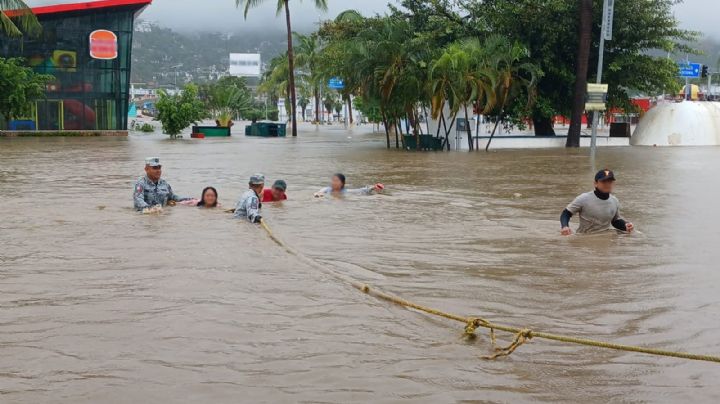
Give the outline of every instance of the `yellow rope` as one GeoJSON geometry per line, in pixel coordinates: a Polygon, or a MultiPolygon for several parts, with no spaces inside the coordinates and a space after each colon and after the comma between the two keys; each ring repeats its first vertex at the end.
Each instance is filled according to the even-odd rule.
{"type": "Polygon", "coordinates": [[[288,252],[310,265],[347,283],[368,295],[405,307],[465,324],[465,335],[473,338],[478,327],[490,329],[491,342],[495,348],[495,354],[481,357],[490,360],[512,354],[519,347],[533,338],[537,338],[601,348],[663,356],[720,363],[720,356],[706,355],[672,351],[614,343],[550,333],[515,327],[493,323],[486,319],[475,317],[466,317],[421,305],[372,287],[347,276],[327,268],[293,249],[277,238],[263,219],[261,226],[273,241],[288,252]],[[506,347],[496,347],[495,330],[514,334],[514,340],[506,347]]]}

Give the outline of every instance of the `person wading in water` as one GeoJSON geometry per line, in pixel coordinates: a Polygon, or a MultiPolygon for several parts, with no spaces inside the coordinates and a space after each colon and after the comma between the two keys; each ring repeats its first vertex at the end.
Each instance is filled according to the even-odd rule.
{"type": "Polygon", "coordinates": [[[561,216],[561,234],[567,236],[573,233],[570,227],[570,219],[577,214],[580,219],[580,225],[577,234],[602,232],[614,228],[618,230],[630,233],[634,230],[634,225],[623,218],[620,213],[620,202],[612,193],[616,179],[612,170],[605,169],[598,172],[595,177],[595,190],[580,195],[566,207],[561,216]]]}

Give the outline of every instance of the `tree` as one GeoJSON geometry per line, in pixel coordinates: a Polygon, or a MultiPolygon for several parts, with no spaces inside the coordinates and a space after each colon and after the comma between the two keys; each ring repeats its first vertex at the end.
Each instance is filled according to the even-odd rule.
{"type": "Polygon", "coordinates": [[[337,98],[334,93],[328,91],[325,95],[323,102],[323,105],[328,115],[328,121],[332,121],[333,119],[333,111],[336,104],[338,103],[337,98]]]}
{"type": "MultiPolygon", "coordinates": [[[[292,136],[297,136],[296,101],[294,62],[294,57],[292,31],[291,20],[289,6],[289,0],[277,0],[277,14],[279,15],[284,9],[285,13],[287,30],[288,52],[287,51],[288,61],[288,83],[290,95],[292,122],[292,136]]],[[[236,7],[244,6],[244,17],[246,18],[250,9],[263,3],[265,0],[236,0],[236,7]]],[[[327,0],[314,0],[315,6],[322,10],[327,10],[327,0]]]]}
{"type": "Polygon", "coordinates": [[[9,37],[22,37],[24,32],[31,36],[36,36],[41,32],[42,28],[38,20],[26,3],[22,0],[0,0],[0,33],[4,34],[9,37]]]}
{"type": "Polygon", "coordinates": [[[283,55],[275,57],[271,60],[269,68],[265,72],[258,88],[259,92],[267,95],[272,105],[277,105],[278,100],[284,97],[285,105],[289,117],[292,112],[290,98],[290,87],[288,79],[288,60],[287,55],[283,55]]]}
{"type": "MultiPolygon", "coordinates": [[[[458,7],[448,9],[453,17],[465,18],[466,25],[471,28],[477,27],[478,35],[488,32],[493,32],[525,44],[529,50],[534,62],[545,74],[537,85],[538,97],[531,111],[536,135],[555,135],[552,124],[554,115],[569,115],[573,106],[579,38],[579,0],[483,0],[458,0],[458,7]]],[[[615,2],[614,34],[613,40],[607,43],[605,55],[605,73],[602,81],[609,84],[609,106],[624,107],[630,105],[629,92],[652,94],[676,86],[677,65],[666,57],[668,51],[686,52],[692,50],[685,44],[697,37],[695,33],[681,29],[673,14],[673,8],[678,0],[635,0],[615,2]],[[662,50],[654,56],[650,51],[662,50]]],[[[601,25],[602,1],[593,0],[592,27],[589,66],[596,66],[601,25]]],[[[594,77],[595,69],[588,69],[587,79],[594,77]]]]}
{"type": "Polygon", "coordinates": [[[253,107],[253,97],[246,85],[245,79],[238,77],[227,76],[208,86],[206,103],[221,127],[229,127],[234,116],[239,115],[253,107]]]}
{"type": "Polygon", "coordinates": [[[158,112],[158,119],[161,121],[164,132],[174,138],[190,125],[199,121],[207,117],[207,112],[204,104],[198,97],[198,89],[195,85],[187,84],[179,95],[170,95],[164,91],[159,91],[159,99],[156,105],[158,112]]]}
{"type": "Polygon", "coordinates": [[[486,146],[486,151],[488,150],[493,137],[501,120],[506,118],[509,106],[522,95],[526,95],[528,101],[518,110],[522,111],[516,115],[525,116],[535,100],[537,80],[542,76],[542,71],[535,65],[526,61],[530,56],[527,49],[518,42],[511,42],[507,38],[495,35],[486,40],[485,50],[490,61],[490,75],[494,76],[495,91],[492,95],[498,111],[495,116],[496,122],[490,138],[486,146]]]}
{"type": "Polygon", "coordinates": [[[10,120],[30,116],[35,101],[45,97],[44,89],[47,83],[55,78],[50,75],[43,75],[35,73],[31,68],[23,66],[23,60],[18,58],[5,59],[0,58],[0,113],[4,118],[7,126],[10,120]]]}
{"type": "Polygon", "coordinates": [[[587,85],[588,68],[590,52],[592,40],[592,26],[593,0],[580,0],[578,4],[579,21],[578,46],[576,61],[575,81],[571,117],[571,122],[566,143],[566,147],[580,147],[581,124],[584,108],[587,85]]]}
{"type": "MultiPolygon", "coordinates": [[[[307,84],[312,90],[312,95],[315,100],[315,119],[316,123],[320,123],[320,89],[324,80],[319,68],[321,47],[319,41],[318,34],[314,33],[309,35],[302,35],[295,33],[298,43],[297,48],[296,59],[297,65],[305,70],[307,84]]],[[[303,120],[305,120],[305,111],[307,103],[303,107],[303,120]]]]}
{"type": "Polygon", "coordinates": [[[303,121],[306,121],[306,109],[310,102],[310,100],[307,95],[303,94],[301,94],[298,100],[298,104],[301,108],[302,117],[303,121]]]}

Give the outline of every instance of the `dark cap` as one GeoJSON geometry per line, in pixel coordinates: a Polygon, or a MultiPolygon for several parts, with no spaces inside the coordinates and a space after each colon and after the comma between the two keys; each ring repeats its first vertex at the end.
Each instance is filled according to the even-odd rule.
{"type": "Polygon", "coordinates": [[[603,169],[598,172],[595,177],[595,181],[616,181],[613,171],[612,171],[608,169],[603,169]]]}
{"type": "Polygon", "coordinates": [[[280,190],[285,191],[287,190],[287,183],[283,180],[276,180],[273,185],[272,188],[282,189],[280,190]]]}

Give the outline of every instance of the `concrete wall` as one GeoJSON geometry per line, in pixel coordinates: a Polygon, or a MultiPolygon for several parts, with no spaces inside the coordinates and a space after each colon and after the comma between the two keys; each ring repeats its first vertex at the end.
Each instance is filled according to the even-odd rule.
{"type": "Polygon", "coordinates": [[[117,137],[128,136],[128,131],[0,131],[0,137],[117,137]]]}

